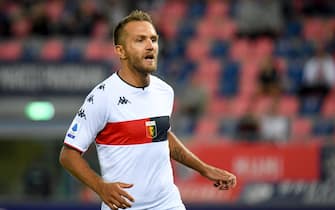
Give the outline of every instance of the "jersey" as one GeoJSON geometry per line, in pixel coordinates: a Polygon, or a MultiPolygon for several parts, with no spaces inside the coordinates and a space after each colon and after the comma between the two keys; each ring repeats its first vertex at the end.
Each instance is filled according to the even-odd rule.
{"type": "MultiPolygon", "coordinates": [[[[82,152],[86,151],[93,142],[96,145],[102,178],[108,182],[121,182],[134,184],[133,188],[125,189],[128,193],[134,197],[135,201],[130,209],[136,210],[141,209],[159,210],[179,207],[184,208],[179,191],[173,181],[173,176],[169,152],[169,147],[167,137],[167,133],[170,128],[170,117],[172,112],[174,93],[172,88],[166,83],[156,76],[150,75],[150,82],[148,86],[144,88],[139,88],[132,86],[120,78],[117,73],[113,73],[109,78],[99,84],[89,93],[80,109],[74,118],[66,134],[64,142],[65,144],[82,152]]],[[[103,202],[102,209],[109,209],[103,202]]]]}

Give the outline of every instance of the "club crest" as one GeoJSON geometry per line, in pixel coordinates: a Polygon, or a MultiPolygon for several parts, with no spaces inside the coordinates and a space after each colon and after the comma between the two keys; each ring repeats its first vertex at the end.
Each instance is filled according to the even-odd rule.
{"type": "Polygon", "coordinates": [[[149,138],[155,138],[157,135],[157,131],[156,122],[154,121],[147,121],[146,123],[145,121],[146,129],[146,136],[149,138]]]}

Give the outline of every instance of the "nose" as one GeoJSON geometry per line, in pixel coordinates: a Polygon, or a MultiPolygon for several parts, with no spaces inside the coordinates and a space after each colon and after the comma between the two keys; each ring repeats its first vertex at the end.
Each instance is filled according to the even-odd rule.
{"type": "Polygon", "coordinates": [[[154,46],[154,44],[152,40],[150,39],[148,39],[146,43],[146,49],[149,50],[153,50],[154,46]]]}

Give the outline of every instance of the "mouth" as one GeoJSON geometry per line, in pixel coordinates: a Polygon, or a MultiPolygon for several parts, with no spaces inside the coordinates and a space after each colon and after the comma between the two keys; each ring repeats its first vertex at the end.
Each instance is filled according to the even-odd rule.
{"type": "Polygon", "coordinates": [[[152,54],[148,55],[147,55],[143,58],[147,61],[153,62],[155,60],[155,56],[152,54]]]}

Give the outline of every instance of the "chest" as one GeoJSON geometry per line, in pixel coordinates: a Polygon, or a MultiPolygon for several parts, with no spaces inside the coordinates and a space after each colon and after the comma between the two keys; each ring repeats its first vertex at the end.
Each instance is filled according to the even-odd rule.
{"type": "Polygon", "coordinates": [[[166,92],[157,90],[153,91],[147,91],[138,91],[127,93],[118,93],[114,94],[110,101],[109,114],[109,120],[107,121],[114,122],[127,121],[137,119],[141,119],[150,117],[169,116],[171,115],[173,100],[170,94],[166,92]]]}

